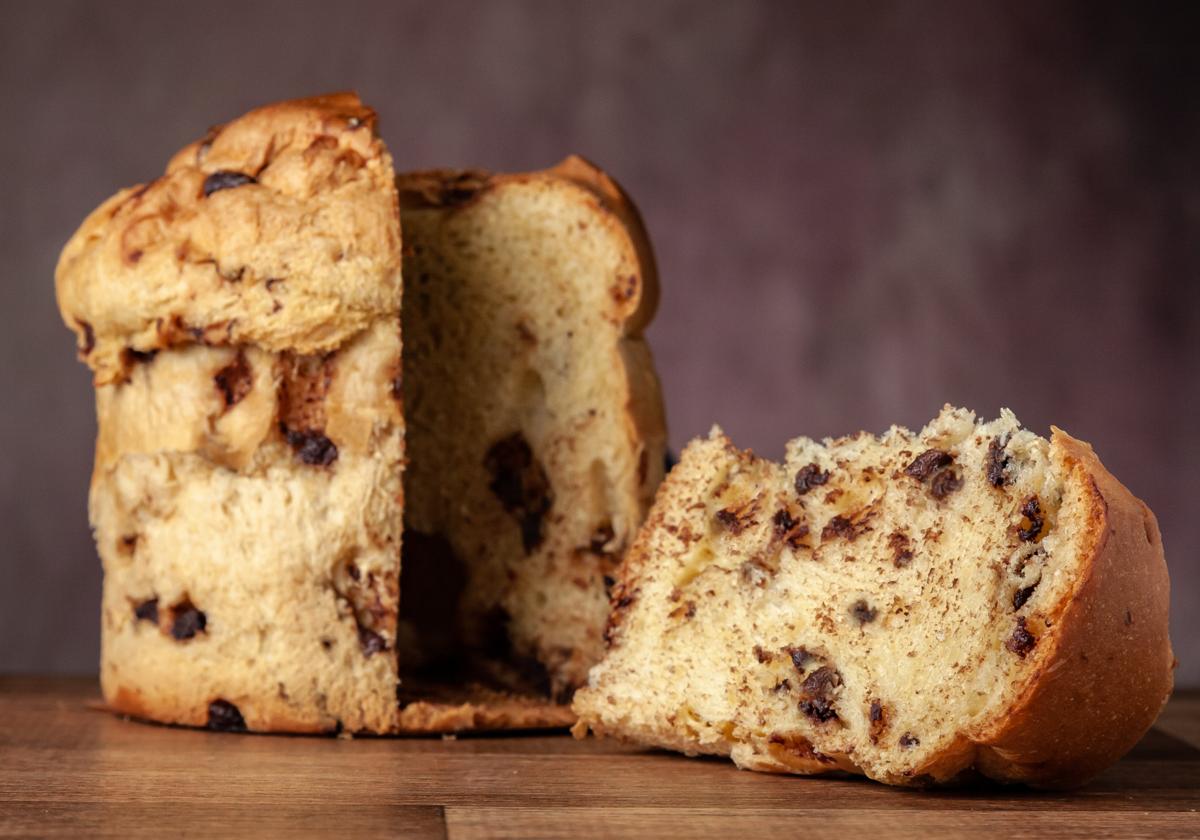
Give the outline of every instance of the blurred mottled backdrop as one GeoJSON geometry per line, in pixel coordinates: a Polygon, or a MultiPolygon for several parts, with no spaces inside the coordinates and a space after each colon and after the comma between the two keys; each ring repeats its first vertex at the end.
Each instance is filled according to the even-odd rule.
{"type": "Polygon", "coordinates": [[[1182,683],[1200,685],[1200,220],[1200,29],[1187,13],[1159,4],[636,2],[414,3],[340,2],[7,2],[0,6],[0,272],[0,511],[0,670],[86,671],[96,666],[99,575],[84,512],[94,427],[89,378],[56,314],[51,276],[59,249],[86,213],[117,188],[157,176],[171,153],[215,123],[270,100],[354,87],[383,114],[383,133],[400,168],[470,165],[502,170],[540,168],[575,150],[608,167],[639,201],[655,243],[664,291],[651,338],[663,379],[673,447],[720,421],[737,442],[776,457],[788,437],[922,424],[948,400],[992,416],[1004,405],[1043,434],[1052,422],[1093,443],[1111,469],[1158,512],[1173,578],[1173,630],[1182,683]]]}

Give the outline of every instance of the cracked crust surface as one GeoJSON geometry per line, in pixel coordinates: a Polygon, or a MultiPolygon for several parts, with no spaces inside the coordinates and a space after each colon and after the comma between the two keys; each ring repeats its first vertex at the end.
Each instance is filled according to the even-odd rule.
{"type": "Polygon", "coordinates": [[[391,159],[376,132],[375,114],[350,93],[269,105],[217,128],[173,157],[163,175],[148,183],[121,190],[92,213],[64,248],[55,274],[63,322],[75,332],[81,356],[93,370],[97,385],[111,384],[128,375],[131,351],[145,353],[191,343],[231,346],[254,345],[270,352],[324,353],[338,348],[379,318],[398,312],[400,297],[400,242],[391,159]]]}
{"type": "Polygon", "coordinates": [[[93,213],[65,248],[58,274],[59,304],[95,374],[98,434],[88,510],[104,572],[100,683],[109,706],[121,712],[166,723],[261,731],[391,731],[396,725],[396,654],[404,459],[403,420],[397,385],[400,369],[400,228],[390,157],[374,133],[374,115],[349,94],[270,105],[216,129],[175,156],[163,178],[122,193],[93,213]]]}
{"type": "Polygon", "coordinates": [[[688,752],[728,755],[742,768],[808,774],[843,769],[897,785],[946,782],[972,770],[992,778],[1052,788],[1078,785],[1113,763],[1145,733],[1170,694],[1174,661],[1167,632],[1169,583],[1154,514],[1104,469],[1090,447],[1055,429],[1049,442],[1021,428],[1007,411],[997,422],[977,423],[971,413],[948,407],[918,435],[896,427],[878,439],[866,434],[822,443],[799,439],[789,444],[786,464],[776,464],[737,449],[719,431],[690,445],[666,481],[614,589],[609,652],[575,699],[579,728],[688,752]]]}

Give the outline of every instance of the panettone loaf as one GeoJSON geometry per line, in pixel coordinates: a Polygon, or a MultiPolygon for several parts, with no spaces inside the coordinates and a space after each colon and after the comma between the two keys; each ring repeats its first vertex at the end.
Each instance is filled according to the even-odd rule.
{"type": "Polygon", "coordinates": [[[944,782],[972,768],[987,777],[1042,786],[1069,786],[1083,782],[1123,755],[1148,729],[1171,691],[1173,658],[1168,637],[1168,580],[1158,528],[1152,512],[1104,469],[1090,447],[1055,429],[1049,442],[1022,428],[1007,410],[996,422],[978,423],[972,413],[948,407],[918,435],[896,426],[879,438],[867,434],[821,443],[800,437],[789,444],[784,465],[736,449],[719,430],[690,444],[661,489],[645,527],[629,552],[613,595],[608,654],[575,697],[579,728],[683,751],[727,755],[743,768],[802,774],[845,769],[898,785],[944,782]]]}
{"type": "Polygon", "coordinates": [[[56,277],[60,309],[94,375],[99,427],[89,512],[104,570],[101,682],[106,701],[117,711],[169,723],[280,731],[391,730],[397,723],[395,654],[402,510],[403,422],[399,397],[401,268],[399,219],[391,159],[375,131],[375,114],[350,94],[269,105],[216,129],[174,157],[162,178],[118,193],[92,214],[63,250],[56,277]]]}
{"type": "Polygon", "coordinates": [[[565,701],[602,654],[608,595],[615,568],[645,515],[663,471],[665,431],[658,383],[642,333],[657,303],[657,280],[650,248],[637,213],[620,189],[602,172],[579,158],[570,158],[548,171],[502,176],[478,171],[436,171],[400,175],[398,182],[405,239],[404,390],[410,459],[406,475],[404,597],[401,656],[437,674],[456,669],[506,685],[525,685],[565,701]]]}
{"type": "Polygon", "coordinates": [[[397,183],[372,112],[348,93],[263,107],[217,129],[174,156],[162,178],[116,195],[92,214],[63,250],[56,277],[60,309],[94,375],[99,429],[89,511],[104,569],[101,682],[111,708],[162,722],[269,731],[417,732],[564,726],[574,719],[564,702],[600,655],[611,574],[661,479],[664,431],[657,381],[640,332],[654,309],[654,265],[636,210],[604,174],[574,158],[547,172],[515,176],[425,173],[401,177],[405,221],[415,231],[407,259],[419,290],[403,316],[414,353],[401,365],[401,233],[397,183]],[[405,541],[405,402],[413,416],[408,537],[405,541]]]}

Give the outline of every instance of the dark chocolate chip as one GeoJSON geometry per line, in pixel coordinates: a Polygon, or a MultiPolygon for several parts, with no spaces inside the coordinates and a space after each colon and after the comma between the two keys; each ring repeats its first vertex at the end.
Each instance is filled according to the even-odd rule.
{"type": "Polygon", "coordinates": [[[252,373],[243,353],[239,351],[232,362],[218,371],[214,376],[214,381],[224,400],[225,407],[230,408],[242,400],[251,389],[253,380],[252,373]]]}
{"type": "Polygon", "coordinates": [[[842,681],[840,674],[830,666],[822,666],[807,677],[802,685],[804,691],[814,696],[826,696],[832,693],[833,689],[841,685],[842,681]]]}
{"type": "Polygon", "coordinates": [[[881,701],[877,699],[873,699],[870,704],[868,717],[869,721],[868,734],[872,743],[876,743],[889,726],[886,717],[885,709],[881,701]]]}
{"type": "Polygon", "coordinates": [[[92,326],[88,321],[77,320],[78,326],[82,329],[84,336],[83,341],[83,345],[79,348],[81,356],[86,357],[94,350],[96,341],[94,331],[92,326]]]}
{"type": "Polygon", "coordinates": [[[826,484],[831,474],[827,471],[822,471],[816,463],[812,463],[799,469],[796,474],[794,484],[797,493],[802,496],[815,487],[826,484]]]}
{"type": "Polygon", "coordinates": [[[237,171],[221,170],[208,175],[203,184],[203,195],[207,197],[216,192],[222,190],[239,187],[249,184],[258,183],[254,177],[237,171]]]}
{"type": "Polygon", "coordinates": [[[388,645],[386,640],[383,636],[372,630],[359,624],[358,631],[360,646],[365,657],[369,657],[376,653],[382,652],[388,650],[388,645]]]}
{"type": "Polygon", "coordinates": [[[283,432],[288,443],[296,453],[297,457],[305,464],[316,466],[328,466],[338,459],[338,450],[335,444],[322,433],[315,431],[294,431],[282,426],[283,432]]]}
{"type": "Polygon", "coordinates": [[[801,547],[804,543],[804,538],[810,533],[807,525],[793,518],[787,509],[782,508],[777,511],[772,520],[774,533],[776,537],[783,540],[794,549],[801,547]]]}
{"type": "Polygon", "coordinates": [[[809,717],[819,722],[826,722],[833,719],[837,719],[838,715],[831,703],[823,698],[816,698],[809,700],[804,700],[800,701],[799,706],[800,711],[809,717]]]}
{"type": "Polygon", "coordinates": [[[961,488],[963,482],[954,469],[949,468],[939,471],[934,477],[930,486],[930,493],[936,500],[943,500],[951,493],[961,488]]]}
{"type": "Polygon", "coordinates": [[[920,744],[919,739],[910,732],[906,732],[898,739],[899,746],[905,749],[909,749],[920,744]]]}
{"type": "Polygon", "coordinates": [[[917,456],[904,470],[905,474],[920,481],[924,481],[936,471],[953,463],[954,459],[949,453],[938,449],[929,449],[917,456]]]}
{"type": "Polygon", "coordinates": [[[858,536],[857,529],[848,517],[841,515],[837,515],[830,519],[830,520],[822,530],[821,537],[823,542],[839,537],[852,541],[858,536]]]}
{"type": "Polygon", "coordinates": [[[797,672],[803,674],[809,662],[813,661],[817,658],[803,647],[793,647],[786,649],[797,672]]]}
{"type": "Polygon", "coordinates": [[[1017,589],[1014,593],[1012,601],[1014,611],[1018,610],[1030,599],[1038,584],[1036,580],[1034,583],[1022,588],[1017,589]]]}
{"type": "Polygon", "coordinates": [[[727,508],[716,511],[715,518],[720,524],[732,534],[738,535],[748,527],[756,523],[752,515],[755,509],[750,505],[744,505],[738,508],[727,508]]]}
{"type": "Polygon", "coordinates": [[[903,531],[895,531],[889,537],[888,543],[892,551],[892,559],[893,565],[897,568],[903,568],[910,564],[914,556],[911,546],[911,540],[903,531]]]}
{"type": "Polygon", "coordinates": [[[1042,516],[1038,495],[1031,495],[1025,499],[1020,509],[1020,513],[1031,524],[1026,528],[1018,526],[1018,535],[1021,541],[1033,541],[1041,534],[1044,523],[1042,516]]]}
{"type": "Polygon", "coordinates": [[[786,509],[780,509],[774,515],[772,519],[773,527],[775,535],[781,538],[789,532],[797,523],[786,509]]]}
{"type": "Polygon", "coordinates": [[[873,622],[877,616],[877,609],[872,607],[863,599],[859,599],[853,603],[850,609],[850,613],[860,624],[860,625],[873,622]]]}
{"type": "Polygon", "coordinates": [[[143,601],[134,606],[134,612],[135,618],[139,621],[148,621],[154,624],[158,623],[158,598],[152,598],[143,601]]]}
{"type": "Polygon", "coordinates": [[[124,351],[124,359],[127,364],[141,364],[150,362],[155,358],[159,351],[158,350],[140,351],[128,346],[124,351]]]}
{"type": "Polygon", "coordinates": [[[1002,487],[1010,481],[1006,471],[1010,460],[1005,451],[1007,440],[1003,440],[998,436],[990,441],[986,458],[986,478],[993,487],[1002,487]]]}
{"type": "Polygon", "coordinates": [[[839,718],[833,706],[833,696],[835,689],[842,684],[841,675],[830,666],[823,666],[805,678],[800,690],[803,698],[799,704],[800,711],[815,721],[824,722],[839,718]]]}
{"type": "Polygon", "coordinates": [[[1021,616],[1016,619],[1016,627],[1013,633],[1005,642],[1006,649],[1023,659],[1036,645],[1037,639],[1027,630],[1025,617],[1021,616]]]}
{"type": "Polygon", "coordinates": [[[766,651],[759,645],[754,645],[752,651],[757,661],[761,664],[765,664],[769,662],[773,659],[772,655],[766,651]]]}
{"type": "Polygon", "coordinates": [[[484,458],[484,464],[491,477],[489,488],[507,512],[513,515],[519,525],[525,554],[531,553],[542,542],[542,520],[553,504],[553,496],[547,474],[535,457],[529,444],[519,431],[498,441],[490,447],[484,458]]]}
{"type": "Polygon", "coordinates": [[[211,730],[234,732],[246,731],[246,725],[242,715],[235,705],[223,699],[216,699],[209,704],[208,713],[207,728],[211,730]]]}
{"type": "Polygon", "coordinates": [[[186,599],[172,608],[173,617],[172,621],[171,634],[176,640],[188,640],[200,633],[205,632],[207,622],[205,613],[196,608],[190,601],[186,599]]]}

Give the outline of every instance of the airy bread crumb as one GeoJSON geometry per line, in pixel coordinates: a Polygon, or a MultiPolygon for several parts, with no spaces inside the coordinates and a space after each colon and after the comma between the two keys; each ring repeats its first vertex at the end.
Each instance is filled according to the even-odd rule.
{"type": "Polygon", "coordinates": [[[630,551],[613,596],[609,653],[574,700],[581,731],[591,730],[688,752],[727,755],[747,769],[802,773],[846,770],[898,785],[948,781],[970,767],[994,778],[1053,786],[1079,783],[1116,759],[1147,730],[1171,691],[1173,659],[1167,635],[1167,572],[1153,514],[1105,471],[1089,448],[1056,429],[1050,442],[1021,427],[1010,411],[988,424],[949,405],[917,435],[903,428],[827,441],[793,440],[781,465],[736,448],[718,429],[689,445],[662,487],[644,530],[630,551]]]}

